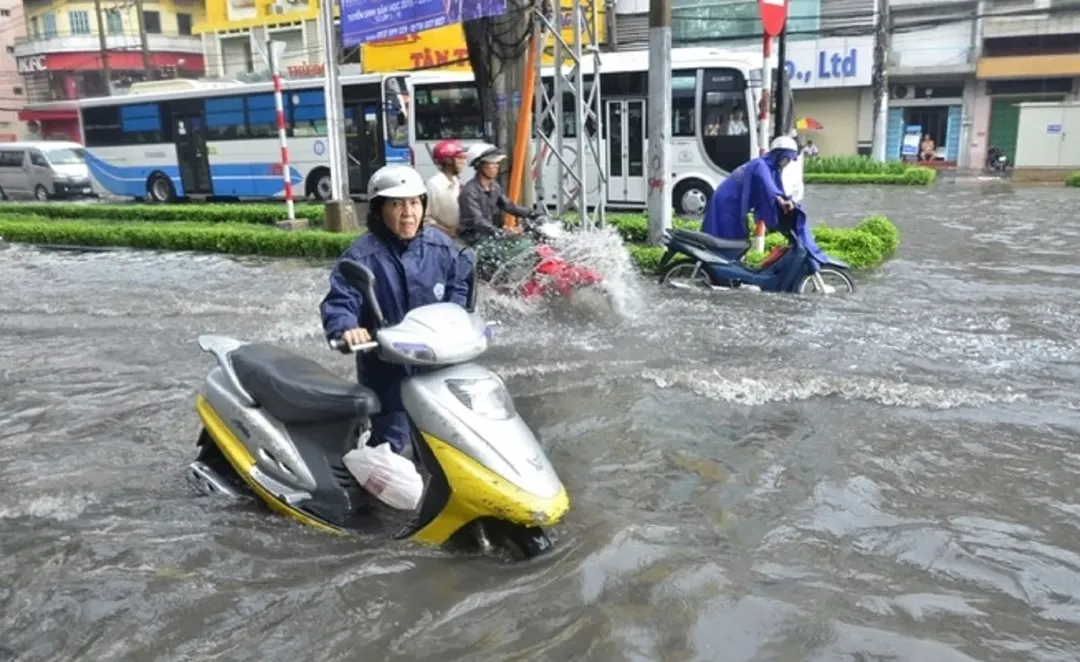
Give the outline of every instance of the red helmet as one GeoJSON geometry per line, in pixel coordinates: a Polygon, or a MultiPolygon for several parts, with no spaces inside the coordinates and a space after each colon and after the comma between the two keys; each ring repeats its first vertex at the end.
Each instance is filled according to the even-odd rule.
{"type": "Polygon", "coordinates": [[[460,156],[464,155],[466,151],[464,147],[458,140],[449,139],[443,140],[436,144],[432,153],[433,159],[436,164],[440,164],[446,161],[453,160],[460,156]]]}

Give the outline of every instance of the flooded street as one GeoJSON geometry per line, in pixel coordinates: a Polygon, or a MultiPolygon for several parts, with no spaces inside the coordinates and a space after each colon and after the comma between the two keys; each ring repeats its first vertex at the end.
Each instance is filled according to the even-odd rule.
{"type": "Polygon", "coordinates": [[[349,377],[352,361],[325,350],[316,308],[326,286],[327,268],[298,262],[130,252],[78,254],[13,246],[0,252],[0,660],[191,661],[470,660],[940,662],[983,660],[1080,660],[1080,293],[1080,224],[1067,209],[1080,209],[1080,191],[941,184],[935,189],[809,187],[806,204],[811,216],[850,226],[868,214],[885,213],[902,229],[898,257],[860,280],[856,296],[834,301],[745,294],[674,294],[643,281],[632,318],[616,327],[565,326],[532,317],[506,318],[484,363],[503,375],[570,492],[571,509],[550,556],[521,566],[369,538],[336,538],[248,508],[196,497],[183,476],[199,431],[193,396],[213,361],[194,344],[197,334],[210,332],[283,343],[349,377]]]}

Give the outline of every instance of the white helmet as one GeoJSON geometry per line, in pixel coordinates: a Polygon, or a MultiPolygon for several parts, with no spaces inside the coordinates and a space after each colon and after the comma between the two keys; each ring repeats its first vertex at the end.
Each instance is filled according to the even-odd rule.
{"type": "Polygon", "coordinates": [[[368,184],[368,192],[369,200],[376,197],[397,198],[411,198],[425,196],[427,192],[427,187],[420,174],[410,166],[394,164],[385,166],[376,171],[371,177],[368,184]]]}
{"type": "Polygon", "coordinates": [[[467,150],[466,157],[467,163],[471,166],[476,167],[480,161],[498,163],[505,159],[505,155],[494,145],[482,142],[472,146],[467,150]]]}
{"type": "Polygon", "coordinates": [[[798,152],[798,145],[792,137],[788,136],[779,136],[773,140],[770,146],[770,150],[787,150],[795,152],[798,152]]]}

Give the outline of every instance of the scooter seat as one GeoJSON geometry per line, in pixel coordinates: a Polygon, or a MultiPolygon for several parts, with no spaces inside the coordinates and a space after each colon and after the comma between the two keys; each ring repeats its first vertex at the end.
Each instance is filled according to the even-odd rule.
{"type": "Polygon", "coordinates": [[[717,238],[701,232],[687,230],[675,229],[672,233],[673,238],[707,248],[723,251],[744,251],[748,249],[750,245],[749,241],[743,240],[733,240],[717,238]]]}
{"type": "Polygon", "coordinates": [[[274,345],[262,343],[242,345],[231,353],[230,360],[239,382],[252,398],[272,416],[282,423],[304,423],[333,420],[365,418],[380,411],[379,399],[371,390],[355,382],[341,379],[316,362],[274,345]]]}

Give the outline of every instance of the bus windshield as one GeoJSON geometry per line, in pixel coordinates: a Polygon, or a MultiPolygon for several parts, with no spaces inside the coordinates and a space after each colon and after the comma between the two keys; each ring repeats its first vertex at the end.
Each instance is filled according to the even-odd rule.
{"type": "Polygon", "coordinates": [[[49,162],[54,165],[76,165],[85,163],[85,151],[80,148],[55,148],[53,149],[44,150],[49,162]]]}

